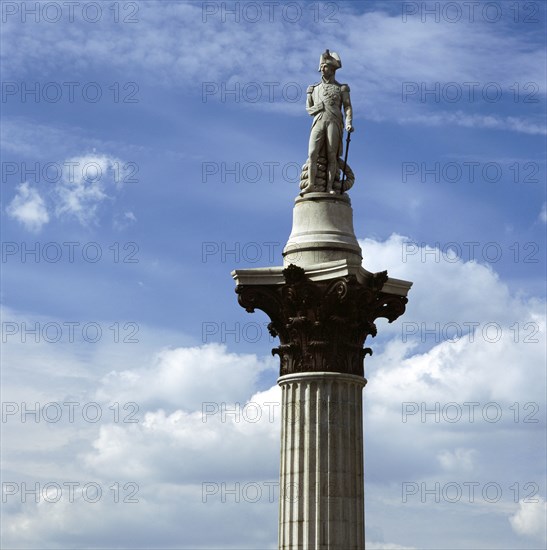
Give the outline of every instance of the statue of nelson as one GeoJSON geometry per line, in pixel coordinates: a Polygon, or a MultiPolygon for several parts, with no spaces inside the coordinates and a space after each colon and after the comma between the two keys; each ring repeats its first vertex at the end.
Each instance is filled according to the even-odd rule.
{"type": "Polygon", "coordinates": [[[342,112],[342,107],[345,113],[345,127],[348,132],[353,132],[352,119],[352,108],[350,98],[350,90],[348,84],[341,84],[335,80],[336,70],[342,67],[340,57],[334,52],[330,53],[328,49],[321,55],[319,70],[322,74],[321,82],[309,86],[307,90],[307,102],[306,109],[309,114],[314,117],[310,134],[308,154],[309,178],[308,185],[310,190],[314,188],[317,171],[317,161],[321,151],[324,150],[324,155],[327,159],[327,182],[326,191],[334,194],[333,185],[338,169],[338,159],[342,153],[342,147],[344,123],[342,112]]]}

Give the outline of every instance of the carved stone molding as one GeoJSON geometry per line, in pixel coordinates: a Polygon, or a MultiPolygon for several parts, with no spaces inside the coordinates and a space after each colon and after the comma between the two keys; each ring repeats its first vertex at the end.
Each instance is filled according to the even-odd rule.
{"type": "Polygon", "coordinates": [[[283,270],[284,284],[252,285],[239,284],[236,288],[239,304],[249,312],[261,309],[271,318],[268,328],[271,335],[280,339],[280,345],[272,350],[272,354],[280,356],[280,376],[296,373],[313,372],[340,372],[364,377],[363,359],[368,354],[372,354],[372,349],[363,347],[367,336],[376,336],[377,330],[374,321],[382,316],[391,323],[404,313],[407,301],[407,297],[382,292],[382,287],[388,279],[387,271],[372,274],[365,282],[359,282],[355,276],[351,275],[328,280],[311,281],[302,268],[292,264],[283,270]]]}

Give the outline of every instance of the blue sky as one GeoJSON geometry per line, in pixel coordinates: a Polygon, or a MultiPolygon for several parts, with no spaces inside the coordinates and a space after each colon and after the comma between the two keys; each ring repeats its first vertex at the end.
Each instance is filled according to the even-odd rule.
{"type": "Polygon", "coordinates": [[[276,548],[277,501],[266,492],[278,475],[279,432],[277,370],[264,314],[247,315],[237,303],[231,269],[282,264],[281,251],[289,235],[299,167],[305,162],[310,121],[304,107],[306,86],[318,80],[317,61],[326,47],[341,54],[343,66],[336,79],[350,84],[355,127],[348,161],[357,177],[350,194],[365,267],[414,282],[406,315],[391,326],[382,322],[366,365],[365,413],[367,546],[376,549],[443,548],[540,548],[545,546],[545,475],[546,82],[545,2],[361,2],[287,3],[153,1],[82,3],[72,9],[58,2],[2,3],[2,289],[2,418],[3,548],[276,548]],[[50,492],[22,499],[22,484],[43,489],[57,482],[64,490],[56,503],[50,492]],[[80,491],[87,482],[104,490],[96,503],[80,491]],[[136,488],[135,502],[114,502],[116,482],[123,498],[136,488]],[[246,405],[239,416],[221,416],[221,410],[246,405]],[[20,413],[39,404],[39,421],[20,413]],[[65,402],[78,403],[72,423],[65,402]],[[464,403],[477,403],[473,422],[464,403]],[[79,483],[71,500],[66,484],[79,483]],[[421,418],[423,407],[441,411],[421,418]],[[438,498],[422,492],[438,486],[438,498]],[[91,422],[98,405],[103,417],[91,422]],[[261,410],[257,422],[246,413],[261,410]]]}

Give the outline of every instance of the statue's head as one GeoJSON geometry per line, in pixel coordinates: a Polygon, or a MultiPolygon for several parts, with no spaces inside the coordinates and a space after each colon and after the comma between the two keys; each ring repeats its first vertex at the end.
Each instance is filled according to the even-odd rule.
{"type": "Polygon", "coordinates": [[[318,71],[323,73],[324,76],[329,76],[335,73],[337,69],[341,68],[342,66],[341,60],[338,54],[334,52],[331,53],[327,48],[324,53],[321,55],[320,60],[319,67],[318,71]]]}

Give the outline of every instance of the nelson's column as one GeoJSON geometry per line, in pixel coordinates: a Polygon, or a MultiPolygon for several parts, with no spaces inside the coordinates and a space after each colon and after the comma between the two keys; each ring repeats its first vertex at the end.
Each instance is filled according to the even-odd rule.
{"type": "Polygon", "coordinates": [[[326,49],[320,59],[321,82],[308,87],[306,110],[313,118],[307,161],[302,170],[299,196],[295,199],[292,231],[283,252],[283,266],[236,270],[232,272],[240,305],[250,312],[260,308],[270,317],[269,332],[281,342],[272,352],[280,357],[280,376],[278,380],[282,393],[279,535],[279,550],[360,550],[365,549],[362,393],[365,382],[363,361],[372,349],[363,347],[367,336],[375,336],[377,331],[374,321],[381,316],[392,322],[404,313],[411,282],[389,278],[387,272],[371,273],[362,266],[362,253],[353,230],[353,213],[348,192],[356,178],[347,164],[347,148],[353,127],[349,85],[335,81],[336,70],[342,67],[339,55],[326,49]],[[344,160],[342,154],[344,125],[348,136],[344,160]]]}

